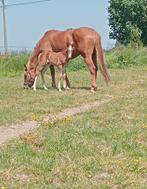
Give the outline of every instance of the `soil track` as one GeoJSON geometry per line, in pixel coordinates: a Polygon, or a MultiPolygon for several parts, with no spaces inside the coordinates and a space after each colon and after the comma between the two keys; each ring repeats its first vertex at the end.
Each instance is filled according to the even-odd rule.
{"type": "MultiPolygon", "coordinates": [[[[113,97],[109,95],[108,95],[104,97],[104,99],[96,101],[92,103],[87,104],[76,107],[65,109],[61,112],[56,114],[57,115],[51,115],[45,116],[41,118],[43,123],[55,122],[56,121],[61,120],[69,116],[73,116],[77,114],[83,113],[93,108],[95,108],[103,105],[111,101],[113,97]]],[[[29,132],[34,129],[35,129],[40,126],[39,122],[35,121],[30,121],[19,124],[12,125],[5,127],[0,127],[0,145],[2,145],[8,142],[9,141],[29,132]]]]}

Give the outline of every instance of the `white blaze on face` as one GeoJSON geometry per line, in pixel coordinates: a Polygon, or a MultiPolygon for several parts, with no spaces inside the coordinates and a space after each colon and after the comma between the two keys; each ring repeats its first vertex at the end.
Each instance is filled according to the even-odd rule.
{"type": "Polygon", "coordinates": [[[73,47],[70,45],[68,48],[68,58],[71,58],[72,57],[73,47]]]}

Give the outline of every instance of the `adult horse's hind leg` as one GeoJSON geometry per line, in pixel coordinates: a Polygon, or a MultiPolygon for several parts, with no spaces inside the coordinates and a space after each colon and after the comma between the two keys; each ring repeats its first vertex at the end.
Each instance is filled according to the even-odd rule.
{"type": "Polygon", "coordinates": [[[34,82],[33,86],[32,87],[35,92],[36,90],[36,85],[38,76],[36,76],[34,82]]]}
{"type": "Polygon", "coordinates": [[[98,68],[97,61],[97,57],[96,50],[94,48],[92,56],[92,60],[94,64],[96,69],[96,74],[95,72],[96,78],[97,80],[97,74],[98,68]]]}
{"type": "Polygon", "coordinates": [[[43,87],[45,90],[49,90],[48,89],[45,84],[44,74],[45,72],[44,70],[42,73],[41,71],[41,76],[43,87]]]}
{"type": "Polygon", "coordinates": [[[91,91],[95,91],[96,89],[96,83],[97,73],[97,69],[92,59],[92,55],[91,54],[87,54],[85,58],[84,57],[85,62],[88,66],[90,72],[92,76],[91,89],[91,91]]]}

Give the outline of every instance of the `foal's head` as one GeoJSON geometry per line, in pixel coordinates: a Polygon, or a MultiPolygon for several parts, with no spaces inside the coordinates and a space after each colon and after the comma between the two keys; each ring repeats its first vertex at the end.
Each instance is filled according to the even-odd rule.
{"type": "Polygon", "coordinates": [[[33,86],[35,78],[35,74],[34,74],[28,69],[26,65],[24,65],[24,88],[31,88],[33,86]]]}

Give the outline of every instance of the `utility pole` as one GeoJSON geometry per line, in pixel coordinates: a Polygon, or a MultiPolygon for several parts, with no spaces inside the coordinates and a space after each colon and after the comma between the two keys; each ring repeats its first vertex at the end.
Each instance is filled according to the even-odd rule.
{"type": "Polygon", "coordinates": [[[7,35],[6,22],[5,9],[5,4],[4,0],[2,0],[2,4],[3,14],[3,25],[4,39],[4,44],[5,54],[9,53],[8,52],[8,48],[7,39],[7,35]]]}

